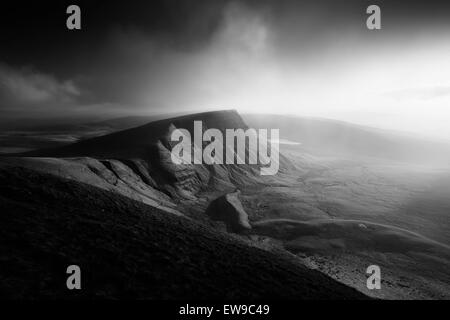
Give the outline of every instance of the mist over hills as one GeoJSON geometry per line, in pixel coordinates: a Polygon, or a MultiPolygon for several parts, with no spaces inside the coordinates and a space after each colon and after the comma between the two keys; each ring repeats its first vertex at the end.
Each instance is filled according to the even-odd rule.
{"type": "MultiPolygon", "coordinates": [[[[168,304],[225,305],[230,299],[251,313],[248,302],[265,305],[273,300],[289,300],[297,317],[308,316],[297,299],[450,300],[450,78],[450,1],[369,1],[243,0],[61,1],[3,1],[0,17],[0,299],[65,299],[176,300],[168,304]],[[70,289],[69,265],[80,265],[82,291],[70,289]]],[[[375,309],[370,306],[362,314],[348,308],[348,313],[364,316],[375,309]]],[[[152,305],[165,309],[157,300],[152,305]]]]}
{"type": "MultiPolygon", "coordinates": [[[[341,155],[367,157],[419,164],[446,166],[450,161],[450,142],[421,137],[411,134],[368,127],[335,120],[271,114],[241,114],[234,124],[244,127],[267,129],[280,129],[280,138],[301,144],[301,148],[308,153],[323,155],[341,155]],[[241,125],[244,120],[245,126],[241,125]]],[[[167,129],[169,122],[173,121],[178,122],[175,126],[192,130],[192,114],[173,114],[169,115],[132,116],[81,123],[73,125],[66,123],[62,125],[53,125],[27,126],[14,131],[5,126],[0,134],[1,145],[0,153],[9,153],[39,149],[51,149],[44,152],[59,152],[63,155],[70,156],[71,152],[75,155],[83,151],[87,154],[94,154],[101,151],[89,150],[89,144],[95,145],[97,140],[65,149],[51,150],[55,147],[59,147],[124,130],[133,129],[127,133],[128,138],[121,134],[121,141],[131,142],[134,146],[136,141],[128,141],[143,134],[146,140],[150,144],[167,129]],[[151,127],[144,128],[147,123],[152,123],[151,127]]],[[[202,114],[209,114],[209,118],[204,118],[204,123],[210,123],[211,128],[220,128],[229,124],[232,129],[233,124],[214,119],[214,115],[221,112],[214,111],[202,114]]],[[[106,145],[103,149],[108,148],[108,143],[113,144],[109,147],[114,149],[114,140],[116,136],[106,139],[102,138],[101,143],[106,145]]],[[[232,111],[222,111],[222,113],[232,113],[232,111]]],[[[38,155],[32,151],[29,155],[38,155]]]]}
{"type": "Polygon", "coordinates": [[[370,157],[410,163],[447,166],[450,162],[450,141],[442,141],[424,138],[411,134],[379,129],[333,120],[314,118],[303,118],[293,116],[247,114],[243,116],[251,128],[280,128],[281,136],[287,139],[301,143],[303,148],[306,152],[325,155],[342,155],[362,157],[370,157]]]}
{"type": "MultiPolygon", "coordinates": [[[[104,210],[121,210],[128,215],[128,205],[150,210],[178,225],[184,225],[184,221],[200,225],[203,230],[235,239],[248,246],[250,251],[257,249],[271,254],[270,259],[284,259],[301,268],[316,269],[335,280],[373,297],[392,299],[449,298],[450,273],[443,266],[450,264],[450,220],[448,214],[450,207],[450,174],[444,163],[447,151],[444,143],[429,144],[411,137],[339,122],[278,116],[240,116],[234,109],[160,119],[130,128],[146,118],[118,118],[110,125],[103,121],[102,126],[121,130],[58,147],[49,148],[0,157],[0,167],[4,183],[1,193],[9,211],[23,212],[24,208],[19,203],[21,189],[27,190],[32,203],[26,208],[34,210],[33,223],[44,225],[38,230],[45,230],[47,226],[46,214],[52,214],[51,224],[57,223],[58,215],[53,210],[74,212],[77,199],[87,199],[88,213],[95,219],[103,219],[104,210]],[[170,133],[176,128],[185,128],[192,134],[194,120],[202,120],[204,127],[220,129],[279,128],[281,138],[289,141],[280,145],[279,172],[273,176],[260,176],[259,165],[175,164],[170,160],[171,148],[170,133]],[[383,291],[370,291],[365,286],[365,269],[373,262],[383,267],[383,291]],[[44,209],[34,201],[43,191],[55,205],[44,209]],[[86,190],[94,192],[99,201],[83,195],[86,190]],[[57,199],[70,201],[58,208],[57,199]],[[63,191],[53,187],[53,183],[61,186],[63,191]],[[30,180],[30,190],[26,185],[26,179],[30,180]],[[39,180],[44,190],[39,191],[39,180]]],[[[160,293],[173,297],[184,294],[183,290],[164,287],[160,293]]],[[[18,230],[26,227],[9,215],[4,220],[18,230]]],[[[178,229],[169,237],[182,238],[192,231],[178,229]]],[[[277,271],[272,274],[274,282],[287,278],[277,271]]],[[[249,270],[257,269],[256,265],[246,265],[244,261],[234,261],[249,270]]],[[[209,255],[191,265],[208,263],[209,255]]],[[[300,298],[318,297],[314,291],[300,298]]],[[[323,293],[323,298],[335,298],[334,294],[323,293]]],[[[243,281],[238,275],[232,274],[233,281],[243,281]]],[[[172,246],[171,240],[160,238],[168,246],[172,246]]],[[[76,222],[78,217],[74,214],[67,218],[76,222]]],[[[138,265],[144,268],[148,262],[144,259],[138,265]]],[[[230,245],[225,239],[220,246],[224,248],[230,245]]],[[[125,230],[131,227],[124,217],[125,230]]],[[[182,251],[189,256],[189,245],[182,251]]],[[[352,297],[352,293],[344,293],[343,298],[352,297]]],[[[124,270],[118,266],[116,270],[119,274],[124,270]]],[[[19,247],[15,254],[24,254],[19,247]]],[[[203,280],[207,283],[213,278],[207,277],[203,280]]],[[[161,272],[157,266],[152,272],[161,272]]]]}

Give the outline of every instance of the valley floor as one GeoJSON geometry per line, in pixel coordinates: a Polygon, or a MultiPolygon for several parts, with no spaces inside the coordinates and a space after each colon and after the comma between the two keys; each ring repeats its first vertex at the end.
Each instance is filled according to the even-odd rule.
{"type": "Polygon", "coordinates": [[[383,162],[372,159],[346,159],[313,156],[291,149],[289,157],[299,169],[296,175],[285,176],[277,186],[245,190],[240,198],[249,216],[254,232],[269,239],[275,244],[299,256],[304,263],[328,275],[373,297],[388,299],[450,299],[450,221],[450,170],[383,162]],[[382,272],[382,290],[368,290],[366,286],[366,269],[371,264],[380,265],[382,272]]]}

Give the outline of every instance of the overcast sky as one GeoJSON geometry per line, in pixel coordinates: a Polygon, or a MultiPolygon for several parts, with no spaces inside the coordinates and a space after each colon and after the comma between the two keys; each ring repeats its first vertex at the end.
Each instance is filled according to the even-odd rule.
{"type": "Polygon", "coordinates": [[[43,3],[37,1],[2,3],[0,10],[0,111],[3,119],[66,117],[93,115],[111,117],[124,115],[178,112],[234,108],[243,112],[284,113],[337,119],[384,128],[411,131],[450,139],[450,5],[443,1],[279,1],[216,1],[212,0],[116,1],[63,1],[43,3]],[[79,3],[82,11],[82,31],[66,30],[66,6],[79,3]],[[366,30],[366,10],[369,4],[379,4],[382,12],[382,29],[378,31],[366,30]]]}

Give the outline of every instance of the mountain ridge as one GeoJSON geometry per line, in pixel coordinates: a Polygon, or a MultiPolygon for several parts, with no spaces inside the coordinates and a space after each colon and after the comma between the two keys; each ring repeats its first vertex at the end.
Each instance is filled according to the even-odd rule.
{"type": "Polygon", "coordinates": [[[44,156],[67,157],[79,156],[102,157],[123,157],[128,158],[148,156],[148,148],[166,135],[171,124],[180,129],[186,129],[193,135],[193,122],[196,120],[202,121],[205,127],[214,128],[221,130],[227,129],[248,128],[236,110],[222,110],[193,114],[158,120],[136,127],[115,132],[101,136],[79,141],[75,143],[60,147],[38,150],[17,154],[19,156],[44,156]]]}

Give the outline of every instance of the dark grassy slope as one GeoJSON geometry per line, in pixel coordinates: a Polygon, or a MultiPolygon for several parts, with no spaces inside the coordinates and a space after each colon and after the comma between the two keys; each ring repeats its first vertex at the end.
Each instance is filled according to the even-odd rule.
{"type": "Polygon", "coordinates": [[[10,298],[95,298],[206,299],[262,298],[311,299],[353,299],[366,298],[362,294],[331,279],[318,272],[308,269],[276,255],[247,245],[240,241],[202,226],[185,218],[176,217],[122,196],[84,184],[25,169],[6,166],[0,169],[0,296],[10,298]],[[70,291],[66,289],[66,266],[76,264],[81,267],[83,280],[81,291],[70,291]]]}

